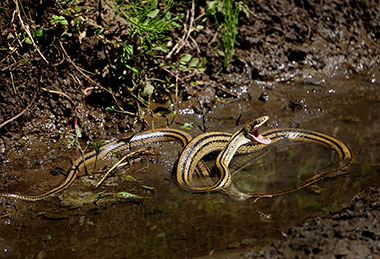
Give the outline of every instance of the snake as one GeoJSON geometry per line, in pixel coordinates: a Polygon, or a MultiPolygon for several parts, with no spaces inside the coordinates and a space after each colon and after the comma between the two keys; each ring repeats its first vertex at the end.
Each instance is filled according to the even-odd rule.
{"type": "MultiPolygon", "coordinates": [[[[69,170],[65,179],[60,185],[44,193],[37,195],[27,195],[11,193],[0,193],[0,197],[11,198],[28,201],[36,201],[44,199],[69,187],[75,180],[79,176],[83,175],[87,170],[86,164],[90,164],[102,159],[111,152],[116,153],[127,149],[131,149],[154,143],[167,142],[176,142],[183,146],[185,146],[193,137],[189,134],[181,130],[163,128],[161,129],[149,130],[136,134],[132,136],[112,141],[100,148],[100,151],[93,151],[86,153],[83,157],[79,157],[73,164],[69,170]]],[[[200,172],[204,177],[208,175],[208,168],[204,165],[200,165],[200,172]]]]}
{"type": "Polygon", "coordinates": [[[263,116],[247,124],[233,134],[222,132],[210,132],[199,135],[190,141],[183,151],[180,157],[176,173],[177,180],[180,186],[185,189],[198,192],[219,191],[226,193],[240,200],[244,200],[248,198],[275,197],[299,190],[319,181],[327,176],[333,171],[341,170],[342,171],[349,167],[353,160],[353,154],[350,148],[341,141],[334,137],[318,132],[306,129],[288,128],[269,129],[261,133],[258,132],[258,128],[264,124],[269,118],[268,116],[263,116]],[[341,167],[333,169],[322,171],[304,180],[297,186],[290,189],[273,192],[255,192],[245,193],[238,190],[231,184],[231,174],[228,167],[235,153],[243,154],[261,150],[271,144],[282,140],[287,140],[291,142],[311,142],[320,144],[328,147],[334,150],[338,155],[339,159],[346,161],[341,167]],[[216,159],[216,167],[219,174],[218,180],[212,186],[191,186],[191,175],[187,172],[192,172],[196,168],[196,164],[209,153],[220,151],[216,159]]]}
{"type": "Polygon", "coordinates": [[[101,159],[111,152],[119,152],[126,149],[130,149],[154,143],[165,142],[177,142],[184,148],[177,163],[177,167],[175,173],[176,180],[179,186],[183,189],[195,192],[203,192],[220,191],[242,199],[253,197],[268,197],[282,195],[308,186],[324,178],[329,172],[321,172],[307,179],[294,189],[269,193],[244,193],[236,189],[231,182],[231,174],[228,168],[229,163],[234,155],[254,152],[262,149],[269,145],[283,139],[288,139],[292,141],[302,141],[313,142],[325,145],[336,151],[340,159],[349,160],[340,170],[346,169],[353,159],[353,154],[346,144],[335,138],[322,133],[308,130],[288,128],[276,129],[270,129],[260,134],[257,130],[268,120],[269,116],[263,116],[246,125],[242,128],[233,134],[225,132],[211,132],[202,134],[194,138],[189,134],[181,130],[165,128],[149,130],[138,133],[132,136],[115,140],[101,147],[100,151],[92,151],[77,159],[69,170],[65,180],[58,186],[44,193],[37,195],[28,195],[12,193],[0,193],[0,197],[18,199],[28,201],[36,201],[44,199],[67,188],[74,182],[77,177],[83,175],[87,170],[85,165],[101,159]],[[193,176],[195,171],[201,178],[209,177],[210,172],[207,166],[202,160],[206,155],[216,151],[221,151],[218,156],[216,161],[216,165],[219,172],[219,179],[212,186],[194,186],[193,181],[193,176]]]}

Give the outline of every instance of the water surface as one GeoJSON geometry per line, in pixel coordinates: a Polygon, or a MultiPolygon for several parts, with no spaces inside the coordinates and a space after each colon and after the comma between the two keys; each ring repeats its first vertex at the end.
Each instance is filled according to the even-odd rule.
{"type": "MultiPolygon", "coordinates": [[[[298,127],[318,131],[338,138],[351,147],[355,157],[354,162],[345,173],[324,179],[313,186],[281,197],[239,201],[220,193],[197,194],[181,190],[172,179],[171,171],[181,149],[173,144],[156,145],[154,150],[162,156],[145,158],[134,164],[133,169],[120,170],[116,176],[111,178],[98,190],[93,189],[96,180],[83,177],[67,190],[53,198],[34,203],[15,201],[19,214],[1,220],[0,245],[2,256],[25,258],[66,258],[72,255],[79,258],[162,257],[195,257],[229,249],[237,249],[267,244],[286,235],[288,228],[302,223],[310,217],[328,216],[331,211],[336,211],[347,205],[355,194],[370,186],[380,187],[379,167],[380,157],[380,86],[374,78],[354,77],[350,79],[336,79],[320,83],[277,84],[253,89],[228,102],[214,102],[210,105],[213,111],[199,115],[185,102],[172,127],[178,127],[186,122],[195,125],[190,132],[193,136],[201,133],[205,127],[210,131],[224,131],[233,132],[252,119],[264,115],[271,116],[267,128],[298,127]],[[111,197],[107,197],[97,200],[97,194],[115,193],[125,191],[144,197],[131,200],[111,197]],[[269,96],[269,102],[262,102],[257,98],[264,90],[269,96]],[[130,173],[136,181],[127,177],[130,173]]],[[[318,171],[338,165],[335,152],[316,144],[306,143],[295,145],[280,145],[259,157],[250,159],[250,165],[233,175],[234,184],[243,190],[256,191],[273,191],[290,187],[318,171]]],[[[78,155],[75,151],[68,153],[58,144],[45,145],[37,140],[30,140],[20,152],[9,154],[9,161],[4,161],[1,170],[4,174],[19,176],[17,180],[4,185],[7,191],[39,193],[59,184],[65,176],[53,176],[50,172],[58,167],[66,170],[78,155]]],[[[8,201],[1,201],[11,210],[12,206],[8,201]]]]}

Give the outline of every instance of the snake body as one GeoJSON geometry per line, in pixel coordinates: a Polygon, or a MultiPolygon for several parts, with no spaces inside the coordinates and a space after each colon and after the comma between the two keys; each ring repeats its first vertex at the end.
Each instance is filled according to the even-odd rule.
{"type": "Polygon", "coordinates": [[[255,197],[271,197],[286,194],[306,187],[322,179],[327,176],[333,171],[346,169],[351,163],[353,159],[353,154],[349,147],[339,140],[335,138],[319,132],[303,129],[288,128],[272,129],[263,132],[259,135],[262,139],[261,143],[254,139],[253,133],[257,134],[257,128],[261,126],[269,117],[264,116],[244,126],[233,135],[223,132],[211,132],[202,134],[191,140],[189,144],[184,149],[180,157],[176,173],[177,180],[180,186],[185,189],[198,192],[219,191],[224,192],[240,200],[255,197]],[[249,153],[260,150],[266,147],[270,143],[272,144],[282,140],[288,140],[291,142],[311,142],[327,146],[335,151],[340,159],[345,161],[345,164],[338,169],[325,170],[314,175],[308,178],[295,187],[290,189],[274,192],[258,192],[244,193],[236,189],[231,183],[231,174],[228,168],[230,162],[235,153],[249,153]],[[198,162],[209,153],[220,151],[216,161],[216,166],[220,174],[218,179],[213,185],[197,187],[191,185],[191,174],[187,173],[194,171],[198,162]],[[265,143],[265,140],[270,140],[265,143]]]}
{"type": "MultiPolygon", "coordinates": [[[[192,138],[191,135],[180,130],[172,129],[158,129],[156,130],[148,130],[128,138],[124,138],[113,141],[102,147],[99,152],[93,151],[86,154],[82,157],[78,158],[70,169],[64,182],[49,191],[39,195],[26,195],[10,193],[1,193],[0,197],[13,198],[28,201],[36,201],[44,199],[65,189],[73,183],[77,176],[83,175],[86,170],[86,164],[89,164],[93,162],[97,159],[99,160],[103,158],[111,152],[116,153],[126,149],[136,148],[140,146],[158,142],[168,142],[173,141],[178,143],[184,147],[192,138]]],[[[207,175],[207,171],[203,170],[202,173],[207,175]]]]}
{"type": "Polygon", "coordinates": [[[222,132],[212,132],[202,134],[191,140],[182,152],[178,164],[176,172],[176,178],[178,183],[182,188],[194,191],[200,192],[217,191],[223,189],[231,184],[231,176],[228,170],[228,165],[235,153],[247,153],[256,151],[263,148],[267,143],[258,143],[251,134],[254,132],[268,120],[268,116],[263,116],[246,125],[234,134],[222,132]],[[216,165],[219,171],[220,175],[219,179],[211,186],[207,186],[197,187],[191,184],[191,174],[195,169],[198,162],[208,154],[222,149],[216,161],[216,165]],[[244,136],[249,134],[249,139],[244,136]],[[244,144],[248,144],[245,147],[244,144]]]}
{"type": "Polygon", "coordinates": [[[340,169],[346,169],[354,158],[349,147],[339,140],[325,134],[309,130],[288,128],[276,129],[271,129],[259,134],[257,129],[268,120],[268,116],[263,116],[246,125],[234,134],[223,132],[212,132],[202,134],[193,139],[189,134],[180,130],[172,129],[162,129],[150,130],[135,134],[132,137],[124,138],[111,142],[101,148],[99,152],[92,151],[77,159],[71,167],[65,180],[58,186],[40,195],[26,195],[10,193],[1,193],[0,197],[19,199],[29,201],[36,201],[44,199],[65,189],[73,183],[77,176],[82,175],[86,169],[86,163],[90,163],[103,158],[110,152],[116,152],[158,142],[167,142],[174,141],[185,147],[180,156],[175,174],[177,182],[181,188],[192,191],[199,192],[221,191],[232,195],[242,199],[253,197],[261,197],[276,196],[288,193],[303,188],[316,182],[327,176],[332,170],[320,172],[302,182],[300,185],[292,189],[277,192],[267,193],[244,193],[235,189],[231,183],[231,174],[228,169],[229,164],[235,153],[248,153],[257,151],[263,149],[270,143],[274,143],[280,140],[287,139],[291,141],[313,142],[327,146],[336,151],[340,159],[347,161],[340,169]],[[221,151],[217,157],[216,164],[218,170],[220,174],[218,180],[210,186],[194,186],[192,181],[194,170],[202,178],[209,177],[209,171],[207,167],[201,159],[208,154],[216,151],[221,151]]]}

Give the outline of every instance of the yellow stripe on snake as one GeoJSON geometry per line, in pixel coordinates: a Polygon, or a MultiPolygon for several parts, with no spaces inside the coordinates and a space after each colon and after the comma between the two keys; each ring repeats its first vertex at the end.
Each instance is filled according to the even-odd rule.
{"type": "Polygon", "coordinates": [[[257,129],[261,126],[268,120],[268,116],[263,116],[248,124],[243,127],[234,134],[223,132],[212,132],[202,134],[193,139],[189,134],[180,130],[172,129],[162,129],[150,130],[139,133],[127,138],[123,138],[109,143],[101,148],[99,152],[92,151],[77,159],[71,168],[64,182],[58,186],[40,195],[26,195],[10,193],[1,193],[0,197],[19,199],[29,201],[35,201],[44,199],[65,189],[71,185],[77,177],[85,173],[85,165],[101,159],[111,152],[119,152],[126,149],[130,149],[149,144],[159,142],[176,142],[185,147],[180,156],[175,174],[176,181],[180,187],[186,190],[197,192],[203,192],[218,191],[226,193],[236,198],[241,200],[253,197],[271,197],[286,194],[300,189],[310,185],[322,179],[328,175],[333,171],[346,169],[353,160],[353,154],[346,144],[335,138],[322,133],[303,129],[284,128],[278,129],[270,129],[259,134],[257,129]],[[337,169],[329,170],[320,172],[302,182],[296,187],[283,191],[263,193],[244,193],[236,189],[233,185],[231,179],[231,174],[228,168],[230,162],[235,154],[239,154],[250,153],[261,150],[267,146],[282,139],[286,139],[297,142],[312,142],[324,145],[336,151],[340,159],[346,161],[344,165],[337,169]],[[216,166],[219,173],[219,177],[217,181],[211,185],[198,187],[193,184],[193,176],[195,171],[203,179],[209,177],[209,170],[202,160],[206,155],[219,150],[220,152],[216,160],[216,166]]]}

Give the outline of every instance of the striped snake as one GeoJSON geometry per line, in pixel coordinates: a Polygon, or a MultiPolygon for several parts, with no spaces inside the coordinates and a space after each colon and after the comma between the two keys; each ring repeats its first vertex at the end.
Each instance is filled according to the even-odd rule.
{"type": "Polygon", "coordinates": [[[1,193],[0,197],[19,199],[27,201],[36,201],[44,199],[65,189],[71,185],[78,176],[83,175],[86,170],[86,165],[103,158],[111,152],[115,153],[126,149],[130,149],[153,143],[162,142],[176,142],[185,147],[179,158],[175,175],[178,185],[183,189],[196,192],[203,192],[218,191],[226,193],[235,197],[241,200],[253,197],[270,197],[285,194],[308,186],[326,177],[332,170],[322,171],[307,179],[292,189],[277,192],[259,193],[245,193],[241,192],[234,187],[231,181],[231,174],[228,168],[230,162],[236,153],[241,154],[254,152],[262,149],[269,145],[283,139],[287,139],[297,142],[313,142],[327,146],[336,151],[340,159],[347,161],[343,166],[338,169],[343,170],[349,166],[353,159],[353,154],[346,144],[335,138],[318,132],[302,129],[285,128],[277,129],[270,129],[259,134],[257,129],[261,126],[268,120],[268,116],[263,116],[244,126],[234,134],[223,132],[212,132],[201,134],[193,139],[189,134],[180,130],[172,129],[158,129],[145,131],[134,135],[130,137],[113,141],[102,147],[99,152],[93,151],[88,153],[76,160],[70,169],[66,178],[60,185],[44,193],[37,195],[28,195],[9,193],[1,193]],[[219,172],[219,177],[217,181],[210,185],[198,186],[194,186],[193,177],[195,172],[203,179],[209,177],[209,170],[202,160],[203,157],[210,153],[216,151],[220,151],[216,161],[216,166],[219,172]]]}

